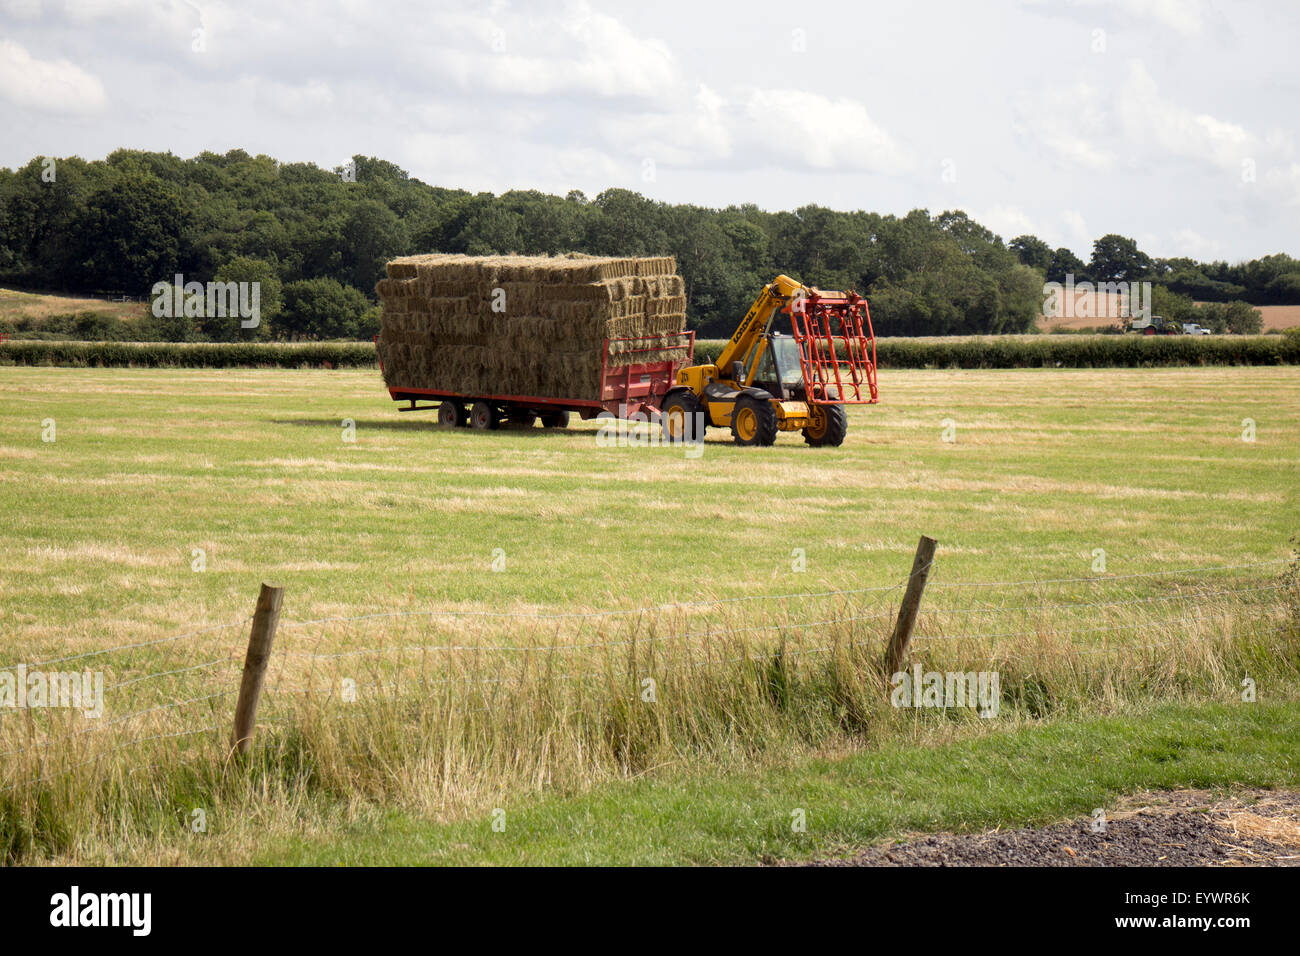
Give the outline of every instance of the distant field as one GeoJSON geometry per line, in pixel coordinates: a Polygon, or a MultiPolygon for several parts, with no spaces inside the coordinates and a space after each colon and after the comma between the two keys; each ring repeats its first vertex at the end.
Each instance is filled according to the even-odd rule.
{"type": "Polygon", "coordinates": [[[1300,326],[1300,305],[1288,305],[1286,306],[1264,306],[1258,307],[1262,314],[1265,331],[1272,329],[1285,329],[1300,326]]]}
{"type": "Polygon", "coordinates": [[[1062,303],[1063,309],[1070,317],[1062,318],[1039,315],[1037,322],[1039,330],[1046,332],[1055,327],[1066,329],[1096,328],[1120,324],[1119,315],[1126,314],[1127,304],[1127,296],[1117,294],[1089,292],[1075,292],[1073,303],[1062,303]]]}
{"type": "MultiPolygon", "coordinates": [[[[1093,328],[1118,324],[1119,296],[1104,297],[1093,294],[1087,297],[1080,295],[1080,300],[1087,298],[1089,302],[1089,315],[1082,317],[1076,316],[1068,318],[1049,318],[1040,314],[1037,323],[1040,331],[1049,332],[1053,328],[1072,329],[1093,328]],[[1099,310],[1108,308],[1112,311],[1099,316],[1099,310]]],[[[1264,332],[1300,326],[1300,305],[1267,305],[1254,307],[1261,312],[1264,332]]]]}
{"type": "Polygon", "coordinates": [[[0,288],[0,320],[12,321],[21,318],[43,319],[55,315],[61,315],[89,311],[129,321],[143,317],[147,313],[149,306],[147,302],[115,302],[102,299],[76,297],[48,294],[35,294],[0,288]]]}

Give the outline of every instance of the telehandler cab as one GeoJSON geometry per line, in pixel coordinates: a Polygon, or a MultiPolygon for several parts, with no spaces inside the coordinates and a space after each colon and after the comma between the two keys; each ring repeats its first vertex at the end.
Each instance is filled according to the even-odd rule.
{"type": "Polygon", "coordinates": [[[866,300],[854,292],[820,291],[781,275],[764,288],[714,363],[681,368],[661,407],[661,427],[669,441],[700,441],[707,426],[729,427],[736,445],[773,445],[779,431],[802,431],[806,443],[813,446],[839,446],[844,440],[848,425],[845,405],[877,403],[875,340],[866,300]],[[779,324],[789,328],[789,334],[775,327],[779,324]]]}

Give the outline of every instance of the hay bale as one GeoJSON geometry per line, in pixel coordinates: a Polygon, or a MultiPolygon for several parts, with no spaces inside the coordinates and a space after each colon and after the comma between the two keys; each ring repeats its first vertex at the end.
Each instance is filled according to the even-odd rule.
{"type": "Polygon", "coordinates": [[[557,398],[598,399],[602,358],[609,367],[688,357],[677,336],[685,329],[685,289],[672,257],[606,258],[583,255],[474,257],[454,254],[429,254],[392,260],[375,288],[384,309],[377,343],[387,385],[397,388],[429,388],[471,395],[512,394],[557,398]]]}

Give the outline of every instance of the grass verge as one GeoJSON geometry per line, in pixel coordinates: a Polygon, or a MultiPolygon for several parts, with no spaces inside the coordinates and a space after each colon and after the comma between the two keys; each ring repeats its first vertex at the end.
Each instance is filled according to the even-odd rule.
{"type": "Polygon", "coordinates": [[[622,782],[580,796],[504,804],[505,831],[493,831],[491,815],[443,825],[399,813],[366,820],[324,840],[289,838],[253,856],[255,862],[284,865],[547,864],[627,865],[746,864],[769,858],[794,859],[843,854],[870,843],[916,831],[978,831],[1000,825],[1036,825],[1105,808],[1114,797],[1143,789],[1266,787],[1300,785],[1300,701],[1265,704],[1166,705],[1108,718],[1047,723],[921,749],[900,743],[838,759],[818,759],[764,772],[622,782]],[[793,832],[791,815],[798,809],[806,814],[807,832],[793,832]]]}

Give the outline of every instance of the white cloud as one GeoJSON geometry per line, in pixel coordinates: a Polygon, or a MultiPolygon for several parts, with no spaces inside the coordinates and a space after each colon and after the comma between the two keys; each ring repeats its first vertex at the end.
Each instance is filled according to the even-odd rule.
{"type": "Polygon", "coordinates": [[[307,8],[292,0],[0,0],[0,29],[9,42],[0,55],[0,165],[22,165],[35,154],[102,156],[121,146],[193,153],[237,148],[332,166],[359,152],[391,159],[429,183],[478,189],[634,188],[656,199],[712,205],[753,202],[771,210],[816,203],[902,214],[915,207],[960,206],[1005,237],[1028,231],[1087,256],[1094,236],[1108,231],[1180,242],[1171,230],[1185,226],[1224,243],[1224,256],[1256,255],[1290,247],[1300,200],[1299,132],[1287,64],[1300,29],[1300,8],[1257,0],[1229,6],[1160,0],[1120,3],[1010,0],[977,10],[966,0],[896,5],[886,12],[849,4],[810,35],[807,53],[791,52],[787,28],[773,28],[770,15],[740,18],[697,0],[658,0],[650,7],[607,0],[389,0],[380,12],[367,0],[316,0],[307,8]],[[959,183],[936,187],[934,158],[952,156],[962,172],[959,183]],[[1107,53],[1090,51],[1090,32],[1105,29],[1107,53]],[[193,51],[191,32],[204,26],[206,53],[193,51]],[[656,162],[657,179],[642,178],[644,159],[656,162]],[[99,110],[93,123],[71,111],[99,110]]]}
{"type": "Polygon", "coordinates": [[[1083,83],[1035,91],[1023,91],[1016,97],[1016,119],[1013,127],[1025,141],[1040,146],[1056,157],[1066,169],[1111,173],[1121,168],[1171,174],[1174,163],[1191,165],[1233,187],[1253,182],[1242,174],[1248,167],[1266,198],[1290,205],[1300,201],[1300,173],[1294,161],[1295,149],[1292,136],[1276,128],[1260,134],[1242,124],[1190,108],[1165,95],[1144,63],[1134,58],[1107,88],[1083,83]]]}
{"type": "Polygon", "coordinates": [[[1260,153],[1263,142],[1239,125],[1182,107],[1161,95],[1154,79],[1140,60],[1133,60],[1128,64],[1127,77],[1116,98],[1115,110],[1124,134],[1134,142],[1154,146],[1164,153],[1213,164],[1221,168],[1239,169],[1243,159],[1260,153]]]}
{"type": "Polygon", "coordinates": [[[1082,213],[1075,209],[1066,209],[1061,212],[1061,220],[1064,226],[1066,237],[1065,245],[1069,248],[1077,251],[1085,259],[1090,251],[1093,238],[1082,213]]]}
{"type": "Polygon", "coordinates": [[[905,167],[904,151],[886,131],[873,121],[862,103],[844,97],[832,98],[802,91],[737,87],[724,93],[701,84],[694,96],[666,102],[662,110],[633,113],[611,113],[600,125],[611,151],[653,159],[660,164],[737,169],[784,167],[823,171],[901,172],[905,167]]]}
{"type": "Polygon", "coordinates": [[[1114,167],[1117,157],[1113,149],[1113,138],[1106,134],[1110,119],[1101,89],[1086,83],[1078,83],[1067,87],[1032,91],[1022,91],[1016,96],[1012,129],[1023,138],[1046,149],[1067,166],[1105,172],[1114,167]]]}
{"type": "Polygon", "coordinates": [[[891,136],[871,119],[861,102],[843,97],[831,98],[809,92],[786,89],[774,90],[754,89],[744,107],[751,137],[766,143],[771,154],[817,169],[854,169],[888,173],[902,172],[906,164],[904,153],[891,136]]]}
{"type": "Polygon", "coordinates": [[[596,11],[584,0],[572,0],[560,9],[520,15],[475,15],[433,11],[429,16],[442,34],[439,47],[423,59],[427,68],[468,90],[479,89],[520,96],[541,97],[575,93],[609,97],[655,98],[683,87],[681,68],[666,44],[656,39],[638,36],[616,18],[596,11]]]}
{"type": "Polygon", "coordinates": [[[1026,0],[1026,4],[1047,13],[1069,13],[1077,19],[1096,18],[1100,15],[1113,13],[1125,23],[1130,24],[1146,20],[1181,36],[1188,37],[1200,35],[1205,31],[1212,10],[1204,0],[1063,0],[1026,0]]]}
{"type": "Polygon", "coordinates": [[[1021,235],[1036,235],[1038,231],[1029,216],[1019,207],[1008,205],[995,204],[978,210],[972,209],[970,213],[971,217],[1002,237],[1006,241],[1021,235]]]}
{"type": "Polygon", "coordinates": [[[33,58],[25,48],[10,40],[0,40],[0,95],[19,106],[40,110],[68,113],[98,112],[106,105],[107,99],[102,82],[96,77],[65,59],[46,61],[33,58]]]}
{"type": "Polygon", "coordinates": [[[1287,207],[1300,206],[1300,163],[1292,162],[1267,169],[1262,178],[1266,191],[1287,207]]]}
{"type": "Polygon", "coordinates": [[[42,0],[0,0],[0,9],[6,14],[18,20],[38,20],[42,11],[42,0]]]}
{"type": "Polygon", "coordinates": [[[264,104],[281,113],[291,116],[309,115],[328,108],[335,102],[335,96],[329,84],[320,80],[311,80],[302,84],[287,84],[267,79],[245,75],[240,77],[239,83],[245,94],[257,102],[264,104]]]}
{"type": "Polygon", "coordinates": [[[1211,261],[1223,258],[1225,254],[1225,247],[1221,241],[1206,237],[1191,228],[1182,228],[1172,232],[1166,245],[1173,250],[1165,257],[1170,258],[1182,256],[1196,259],[1200,261],[1211,261]]]}
{"type": "Polygon", "coordinates": [[[658,163],[687,166],[726,160],[734,152],[734,120],[729,114],[728,100],[702,83],[695,95],[672,108],[659,111],[630,113],[613,112],[600,120],[600,131],[612,150],[653,160],[658,163]]]}

